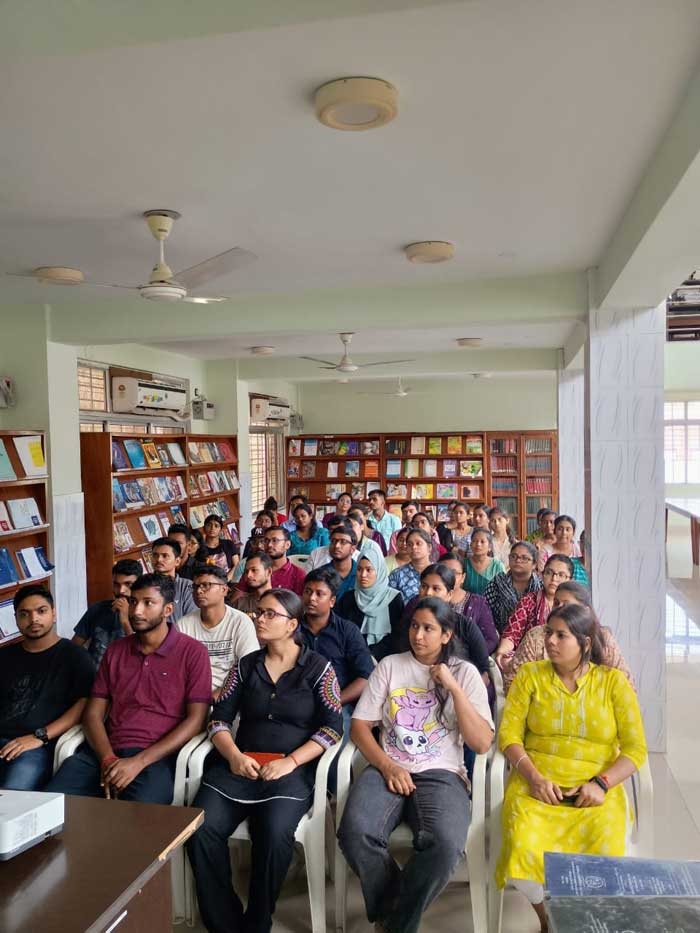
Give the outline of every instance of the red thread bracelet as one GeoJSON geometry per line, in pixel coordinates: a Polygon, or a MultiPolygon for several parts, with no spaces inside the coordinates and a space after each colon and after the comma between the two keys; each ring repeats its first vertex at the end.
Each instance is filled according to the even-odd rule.
{"type": "Polygon", "coordinates": [[[300,767],[300,764],[295,757],[293,753],[289,753],[287,757],[291,758],[294,763],[296,767],[300,767]]]}
{"type": "Polygon", "coordinates": [[[118,761],[119,757],[115,755],[108,755],[103,758],[101,762],[101,766],[104,770],[105,765],[110,763],[114,761],[118,761]]]}

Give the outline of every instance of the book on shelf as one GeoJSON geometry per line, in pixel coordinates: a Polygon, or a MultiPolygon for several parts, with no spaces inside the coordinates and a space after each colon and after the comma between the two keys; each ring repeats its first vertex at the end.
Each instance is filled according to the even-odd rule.
{"type": "Polygon", "coordinates": [[[220,455],[220,460],[228,462],[235,462],[236,458],[230,443],[224,441],[218,443],[218,448],[220,455]]]}
{"type": "Polygon", "coordinates": [[[442,437],[428,437],[428,455],[433,456],[437,456],[441,455],[442,451],[442,437]]]}
{"type": "Polygon", "coordinates": [[[207,495],[212,492],[212,490],[207,473],[198,473],[197,478],[197,482],[202,495],[207,495]]]}
{"type": "Polygon", "coordinates": [[[393,459],[386,461],[386,476],[389,477],[397,477],[397,478],[401,476],[401,461],[393,459]]]}
{"type": "Polygon", "coordinates": [[[119,480],[115,476],[112,479],[112,504],[114,513],[124,511],[127,507],[119,480]]]}
{"type": "Polygon", "coordinates": [[[52,572],[54,568],[54,564],[49,561],[46,555],[44,548],[40,546],[36,546],[17,550],[15,557],[22,573],[25,579],[29,579],[43,576],[52,572]]]}
{"type": "Polygon", "coordinates": [[[318,456],[318,443],[317,439],[312,438],[304,439],[303,448],[303,456],[318,456]]]}
{"type": "Polygon", "coordinates": [[[430,500],[434,498],[434,484],[424,484],[413,484],[411,488],[411,498],[418,500],[430,500]]]}
{"type": "Polygon", "coordinates": [[[358,441],[349,440],[347,443],[347,456],[355,457],[359,456],[360,450],[360,446],[358,441]]]}
{"type": "Polygon", "coordinates": [[[173,465],[182,466],[186,465],[186,459],[183,450],[179,443],[175,442],[167,442],[167,448],[172,460],[173,465]]]}
{"type": "Polygon", "coordinates": [[[405,438],[385,438],[385,453],[389,456],[395,456],[407,453],[408,451],[406,440],[405,438]]]}
{"type": "Polygon", "coordinates": [[[19,577],[9,549],[5,547],[0,547],[0,586],[5,586],[19,581],[19,577]]]}
{"type": "Polygon", "coordinates": [[[386,490],[387,494],[387,498],[395,498],[406,499],[408,496],[408,486],[404,483],[389,483],[386,490]]]}
{"type": "Polygon", "coordinates": [[[365,461],[364,468],[364,473],[365,479],[379,479],[379,461],[369,460],[365,461]]]}
{"type": "Polygon", "coordinates": [[[189,458],[191,463],[198,464],[203,462],[198,443],[191,440],[188,444],[188,448],[189,458]]]}
{"type": "MultiPolygon", "coordinates": [[[[333,456],[338,455],[339,449],[339,442],[337,441],[326,439],[322,439],[317,447],[317,452],[308,455],[333,456]]],[[[313,444],[318,444],[314,439],[313,444]]],[[[306,456],[306,450],[304,452],[306,456]]]]}
{"type": "Polygon", "coordinates": [[[187,521],[183,511],[180,505],[174,505],[171,507],[172,521],[173,524],[187,524],[187,521]]]}
{"type": "Polygon", "coordinates": [[[47,468],[43,450],[42,435],[29,435],[27,436],[14,436],[13,442],[23,468],[26,477],[43,477],[47,475],[47,468]]]}
{"type": "Polygon", "coordinates": [[[197,445],[198,452],[200,459],[199,463],[211,463],[215,459],[209,444],[205,442],[198,442],[197,445]]]}
{"type": "Polygon", "coordinates": [[[363,456],[378,456],[380,452],[380,443],[378,439],[377,440],[361,441],[361,451],[363,456]]]}
{"type": "Polygon", "coordinates": [[[479,455],[483,454],[483,444],[481,436],[472,436],[468,435],[465,439],[465,454],[479,455]]]}
{"type": "Polygon", "coordinates": [[[141,478],[136,481],[140,490],[144,505],[149,506],[156,506],[161,500],[161,494],[153,478],[141,478]]]}
{"type": "Polygon", "coordinates": [[[350,495],[353,500],[363,500],[366,494],[366,490],[365,483],[359,482],[361,483],[352,483],[351,488],[350,495]]]}
{"type": "Polygon", "coordinates": [[[162,510],[157,513],[158,520],[161,526],[163,535],[167,536],[169,527],[172,523],[172,519],[168,510],[162,510]]]}
{"type": "Polygon", "coordinates": [[[142,447],[147,465],[150,469],[159,468],[163,465],[158,455],[156,448],[155,443],[150,441],[143,441],[142,447]]]}
{"type": "Polygon", "coordinates": [[[17,479],[16,474],[8,455],[4,440],[0,439],[0,481],[11,481],[17,479]]]}
{"type": "Polygon", "coordinates": [[[503,455],[492,455],[491,460],[492,472],[496,473],[500,472],[509,473],[513,473],[517,472],[517,459],[515,456],[503,455]]]}
{"type": "Polygon", "coordinates": [[[440,504],[437,506],[436,521],[439,522],[445,522],[449,523],[451,520],[451,516],[449,506],[444,504],[440,504]]]}
{"type": "Polygon", "coordinates": [[[287,474],[288,478],[299,478],[300,474],[300,461],[292,459],[288,461],[287,474]]]}
{"type": "Polygon", "coordinates": [[[525,441],[525,454],[548,453],[552,453],[552,442],[551,438],[527,438],[525,441]]]}
{"type": "Polygon", "coordinates": [[[135,546],[127,524],[124,520],[114,521],[114,527],[113,531],[114,539],[114,549],[118,551],[124,551],[132,549],[135,546]]]}
{"type": "Polygon", "coordinates": [[[290,489],[289,493],[289,497],[297,496],[301,496],[308,499],[309,497],[309,486],[301,485],[295,485],[290,489]]]}
{"type": "Polygon", "coordinates": [[[141,550],[140,560],[144,567],[147,573],[153,573],[152,548],[148,547],[141,550]]]}
{"type": "Polygon", "coordinates": [[[240,543],[240,537],[237,526],[235,522],[230,522],[226,527],[227,532],[230,540],[231,540],[235,543],[240,543]]]}
{"type": "Polygon", "coordinates": [[[348,440],[342,440],[338,442],[337,448],[337,452],[339,456],[347,456],[348,450],[348,440]]]}
{"type": "Polygon", "coordinates": [[[326,484],[325,488],[326,498],[327,499],[335,500],[341,494],[345,491],[345,484],[326,484]]]}
{"type": "Polygon", "coordinates": [[[458,495],[457,490],[457,483],[438,483],[436,487],[436,497],[439,499],[457,499],[458,495]]]}
{"type": "Polygon", "coordinates": [[[226,488],[223,482],[223,479],[218,471],[209,471],[207,474],[212,491],[217,492],[222,492],[226,488]]]}
{"type": "Polygon", "coordinates": [[[112,471],[121,471],[130,469],[131,466],[127,459],[124,451],[120,442],[112,439],[111,444],[112,471]]]}
{"type": "Polygon", "coordinates": [[[169,452],[166,443],[158,444],[155,445],[158,457],[162,466],[164,467],[168,467],[172,465],[172,459],[169,452]]]}
{"type": "Polygon", "coordinates": [[[230,469],[225,471],[225,474],[229,483],[229,488],[234,491],[235,491],[240,489],[240,484],[235,470],[230,469]]]}
{"type": "Polygon", "coordinates": [[[13,528],[5,502],[0,499],[0,532],[6,533],[11,532],[13,528]]]}
{"type": "MultiPolygon", "coordinates": [[[[158,476],[153,478],[153,482],[158,493],[158,498],[155,504],[162,502],[168,502],[185,496],[180,493],[179,484],[182,484],[182,480],[178,477],[164,476],[158,476]]],[[[184,484],[181,491],[184,493],[184,484]]]]}
{"type": "Polygon", "coordinates": [[[9,510],[14,528],[18,530],[39,526],[44,523],[35,499],[31,497],[13,499],[7,500],[6,504],[9,510]]]}
{"type": "Polygon", "coordinates": [[[509,454],[513,455],[517,454],[517,440],[514,438],[492,438],[490,441],[490,450],[492,454],[509,454]]]}
{"type": "Polygon", "coordinates": [[[460,460],[460,477],[483,477],[483,462],[479,460],[460,460]]]}
{"type": "Polygon", "coordinates": [[[161,537],[162,535],[162,530],[156,514],[149,514],[147,515],[140,515],[139,520],[145,536],[148,542],[152,542],[161,537]]]}
{"type": "Polygon", "coordinates": [[[444,460],[442,463],[442,470],[444,478],[449,478],[457,476],[457,461],[452,459],[448,460],[444,460]]]}
{"type": "Polygon", "coordinates": [[[461,490],[461,499],[477,499],[484,498],[480,486],[475,484],[473,485],[462,485],[461,490]]]}
{"type": "Polygon", "coordinates": [[[11,599],[0,601],[0,638],[8,638],[19,633],[16,623],[13,601],[11,599]]]}
{"type": "Polygon", "coordinates": [[[420,476],[420,461],[416,459],[409,459],[404,462],[404,475],[408,478],[414,478],[420,476]]]}
{"type": "Polygon", "coordinates": [[[315,478],[316,474],[316,465],[315,461],[302,461],[302,478],[307,479],[315,478]]]}
{"type": "Polygon", "coordinates": [[[288,456],[293,457],[301,457],[301,440],[298,438],[290,438],[288,441],[288,456]]]}
{"type": "Polygon", "coordinates": [[[345,464],[345,476],[349,478],[358,478],[360,475],[360,460],[348,460],[345,464]]]}
{"type": "Polygon", "coordinates": [[[142,508],[145,504],[139,484],[137,480],[121,481],[121,487],[123,495],[127,508],[142,508]]]}
{"type": "Polygon", "coordinates": [[[402,520],[402,513],[400,504],[396,503],[388,505],[387,511],[391,514],[395,515],[402,520]]]}
{"type": "Polygon", "coordinates": [[[447,455],[458,455],[462,453],[462,439],[461,435],[451,435],[447,437],[447,455]]]}
{"type": "Polygon", "coordinates": [[[540,473],[551,474],[552,470],[552,465],[551,456],[526,456],[526,473],[540,473]]]}
{"type": "Polygon", "coordinates": [[[420,456],[425,454],[426,444],[426,440],[424,436],[412,436],[410,444],[410,451],[411,455],[416,455],[420,456]]]}
{"type": "Polygon", "coordinates": [[[200,491],[198,486],[194,475],[190,473],[187,480],[188,486],[188,496],[191,498],[196,498],[200,496],[200,491]]]}
{"type": "Polygon", "coordinates": [[[139,441],[132,439],[126,439],[124,442],[124,447],[132,469],[146,469],[146,460],[142,445],[139,441]]]}
{"type": "Polygon", "coordinates": [[[331,479],[338,478],[339,472],[339,466],[337,461],[329,461],[327,464],[326,474],[326,478],[331,479]]]}
{"type": "Polygon", "coordinates": [[[423,461],[423,475],[430,478],[437,477],[438,473],[438,461],[435,459],[427,459],[423,461]]]}

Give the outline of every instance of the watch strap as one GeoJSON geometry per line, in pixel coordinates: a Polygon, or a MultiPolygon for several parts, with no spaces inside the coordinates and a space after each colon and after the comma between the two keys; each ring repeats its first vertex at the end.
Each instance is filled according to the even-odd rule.
{"type": "Polygon", "coordinates": [[[590,782],[597,784],[606,794],[609,787],[607,780],[600,776],[595,776],[591,777],[590,782]]]}

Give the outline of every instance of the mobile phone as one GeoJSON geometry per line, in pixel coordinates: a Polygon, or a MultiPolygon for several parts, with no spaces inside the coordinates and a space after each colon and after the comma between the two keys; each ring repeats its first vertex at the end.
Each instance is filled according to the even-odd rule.
{"type": "MultiPolygon", "coordinates": [[[[578,794],[576,794],[568,797],[564,796],[560,803],[561,805],[570,806],[575,806],[577,800],[578,794]]],[[[566,795],[572,788],[560,788],[562,794],[566,795]]]]}

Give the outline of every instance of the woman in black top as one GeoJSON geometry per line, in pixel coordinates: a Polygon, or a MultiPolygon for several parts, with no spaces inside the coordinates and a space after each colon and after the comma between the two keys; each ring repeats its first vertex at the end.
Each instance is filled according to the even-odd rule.
{"type": "Polygon", "coordinates": [[[204,542],[198,553],[197,558],[200,562],[215,564],[225,569],[230,580],[239,561],[240,546],[231,540],[221,537],[223,528],[221,519],[214,515],[208,515],[203,525],[204,537],[204,542]]]}
{"type": "Polygon", "coordinates": [[[343,728],[338,681],[330,662],[300,644],[299,626],[304,610],[300,599],[291,591],[273,588],[261,597],[255,623],[262,649],[245,656],[229,674],[211,716],[208,732],[217,751],[212,764],[208,767],[193,805],[205,808],[205,822],[187,844],[194,873],[201,915],[209,933],[239,931],[269,933],[276,902],[291,860],[296,826],[311,804],[316,761],[325,749],[340,741],[343,728]],[[231,885],[228,839],[239,824],[248,818],[252,844],[252,864],[247,910],[231,885]],[[260,765],[253,753],[277,753],[279,757],[260,765]],[[235,741],[230,730],[237,714],[241,717],[235,741]]]}

